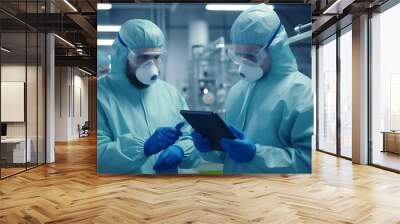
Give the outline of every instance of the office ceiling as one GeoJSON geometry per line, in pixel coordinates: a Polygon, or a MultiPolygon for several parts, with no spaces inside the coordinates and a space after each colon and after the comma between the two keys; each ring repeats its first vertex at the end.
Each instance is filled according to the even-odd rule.
{"type": "MultiPolygon", "coordinates": [[[[0,25],[2,32],[8,34],[3,35],[4,41],[1,43],[16,52],[21,52],[25,45],[25,39],[19,38],[17,34],[23,32],[54,32],[62,38],[76,46],[73,48],[63,40],[56,38],[56,56],[60,56],[55,62],[59,64],[68,64],[69,57],[76,57],[72,61],[78,65],[81,60],[85,65],[93,63],[90,69],[94,71],[96,62],[96,40],[97,14],[96,9],[97,3],[113,3],[117,2],[136,3],[147,3],[174,2],[174,0],[168,1],[152,1],[128,0],[124,1],[110,0],[68,0],[69,5],[65,1],[57,0],[47,0],[51,4],[46,5],[46,0],[27,1],[23,0],[0,0],[0,25]],[[51,7],[53,13],[49,13],[51,7]],[[79,52],[75,50],[80,48],[79,52]]],[[[256,3],[264,2],[271,3],[306,3],[311,4],[312,11],[313,33],[314,38],[329,28],[339,20],[349,14],[353,15],[366,10],[375,8],[389,0],[274,0],[258,1],[249,1],[256,3]],[[331,8],[328,14],[326,12],[328,8],[331,8]]],[[[166,7],[171,10],[180,7],[184,12],[184,6],[176,3],[156,6],[157,7],[166,7]]],[[[138,11],[140,7],[143,10],[156,7],[153,5],[140,4],[135,6],[138,11]]],[[[26,52],[29,54],[35,51],[35,45],[29,43],[26,52]]],[[[238,0],[231,0],[228,2],[234,2],[243,3],[248,1],[238,0]]],[[[229,21],[236,16],[228,17],[224,21],[229,21]]],[[[282,18],[290,21],[290,16],[282,18]]],[[[222,21],[214,20],[209,20],[217,23],[222,21]]],[[[284,9],[280,14],[285,15],[284,9]]],[[[290,15],[291,11],[286,13],[290,15]]]]}
{"type": "Polygon", "coordinates": [[[60,0],[37,0],[33,1],[17,0],[0,0],[0,25],[2,32],[2,45],[12,51],[6,55],[11,59],[24,58],[23,55],[34,56],[38,48],[31,42],[34,36],[29,33],[38,33],[51,32],[59,35],[55,39],[55,43],[56,65],[65,64],[83,67],[91,72],[95,72],[96,68],[96,12],[97,0],[68,0],[67,2],[60,0]],[[27,32],[27,35],[20,34],[27,32]],[[79,58],[82,60],[75,60],[79,58]]]}

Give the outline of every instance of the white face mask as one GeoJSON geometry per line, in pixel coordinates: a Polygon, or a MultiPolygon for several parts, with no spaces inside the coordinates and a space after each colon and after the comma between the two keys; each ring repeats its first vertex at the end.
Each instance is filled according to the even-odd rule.
{"type": "Polygon", "coordinates": [[[264,75],[262,74],[269,72],[271,65],[271,60],[269,54],[267,50],[278,33],[282,26],[280,23],[277,29],[276,29],[271,38],[265,45],[260,48],[255,50],[251,49],[247,52],[242,50],[241,53],[239,47],[237,48],[238,52],[234,49],[228,52],[228,56],[233,60],[233,62],[239,65],[239,73],[242,79],[251,82],[257,81],[259,79],[264,75]]]}
{"type": "Polygon", "coordinates": [[[259,79],[263,76],[263,70],[260,65],[258,65],[242,62],[239,66],[239,73],[242,79],[247,80],[245,81],[251,82],[255,81],[259,79]]]}
{"type": "Polygon", "coordinates": [[[145,62],[138,67],[136,71],[136,78],[142,83],[146,85],[150,85],[156,82],[160,72],[159,69],[156,64],[153,60],[148,60],[150,61],[145,62]]]}

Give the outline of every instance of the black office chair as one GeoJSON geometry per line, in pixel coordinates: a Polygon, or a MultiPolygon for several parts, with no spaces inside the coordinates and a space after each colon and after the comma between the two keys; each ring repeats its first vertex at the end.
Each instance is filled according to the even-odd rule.
{"type": "Polygon", "coordinates": [[[85,121],[85,123],[80,127],[79,123],[78,126],[79,134],[79,138],[84,137],[90,136],[89,135],[90,125],[89,121],[85,121]]]}

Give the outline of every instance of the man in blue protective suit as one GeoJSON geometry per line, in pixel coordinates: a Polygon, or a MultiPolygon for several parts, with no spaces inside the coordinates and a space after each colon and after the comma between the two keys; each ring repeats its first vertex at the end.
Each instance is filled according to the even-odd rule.
{"type": "Polygon", "coordinates": [[[222,139],[220,143],[224,151],[216,151],[211,148],[210,140],[196,132],[192,132],[194,144],[205,160],[224,164],[224,173],[311,173],[311,139],[313,132],[313,98],[311,80],[306,76],[298,71],[296,60],[289,46],[287,34],[276,13],[265,4],[259,4],[242,12],[235,21],[232,26],[230,34],[233,46],[228,52],[233,61],[239,65],[239,72],[242,79],[232,87],[227,98],[225,120],[237,139],[222,139]]]}
{"type": "Polygon", "coordinates": [[[98,52],[97,50],[97,72],[98,76],[101,76],[106,74],[109,73],[109,69],[110,61],[108,57],[104,52],[99,50],[98,52]]]}
{"type": "Polygon", "coordinates": [[[190,135],[190,130],[188,126],[184,127],[179,111],[187,108],[185,101],[174,87],[158,79],[162,57],[165,53],[163,49],[165,40],[162,31],[149,20],[134,19],[126,22],[122,25],[117,37],[112,46],[111,73],[98,79],[97,103],[98,123],[98,173],[142,173],[146,174],[159,173],[176,173],[179,167],[183,169],[196,167],[200,161],[200,155],[193,145],[190,135]]]}

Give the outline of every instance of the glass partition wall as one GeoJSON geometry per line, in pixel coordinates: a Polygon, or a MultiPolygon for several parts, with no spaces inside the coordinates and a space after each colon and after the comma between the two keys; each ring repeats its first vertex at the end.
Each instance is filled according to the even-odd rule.
{"type": "Polygon", "coordinates": [[[0,43],[1,51],[0,62],[1,102],[0,109],[1,133],[0,156],[0,178],[2,179],[15,174],[45,163],[45,60],[46,56],[45,47],[45,34],[39,31],[18,19],[27,13],[36,13],[42,10],[43,1],[19,1],[17,5],[12,5],[9,1],[0,2],[0,43]],[[21,11],[15,15],[8,13],[2,6],[8,6],[5,8],[16,7],[21,11]]]}
{"type": "Polygon", "coordinates": [[[318,149],[324,151],[334,154],[336,154],[336,139],[337,141],[336,135],[337,131],[336,126],[336,81],[337,77],[336,70],[336,35],[335,35],[320,43],[317,51],[318,55],[317,64],[318,62],[318,94],[317,98],[318,102],[318,135],[318,149]]]}
{"type": "Polygon", "coordinates": [[[351,24],[328,38],[322,41],[317,45],[316,54],[317,89],[316,93],[317,107],[316,119],[317,133],[316,143],[317,150],[349,159],[352,157],[352,149],[351,145],[352,139],[352,68],[352,39],[351,24]]]}
{"type": "Polygon", "coordinates": [[[340,109],[339,107],[340,115],[340,155],[347,158],[352,158],[352,38],[351,25],[350,25],[341,31],[340,40],[339,58],[340,70],[340,109]]]}
{"type": "Polygon", "coordinates": [[[400,39],[400,33],[393,27],[398,27],[398,21],[400,21],[400,4],[398,4],[382,12],[374,14],[371,19],[371,44],[370,48],[371,60],[371,68],[370,87],[371,91],[370,98],[370,138],[371,142],[370,147],[370,163],[376,166],[400,172],[400,65],[399,60],[400,44],[398,40],[400,39]]]}
{"type": "MultiPolygon", "coordinates": [[[[368,119],[369,147],[369,164],[400,173],[400,64],[398,60],[398,52],[400,52],[400,34],[397,29],[393,29],[400,20],[400,4],[389,1],[373,12],[369,19],[369,73],[369,103],[368,119]]],[[[352,27],[349,25],[332,36],[316,45],[317,76],[317,118],[317,150],[343,157],[348,159],[352,159],[352,57],[352,27]]]]}

